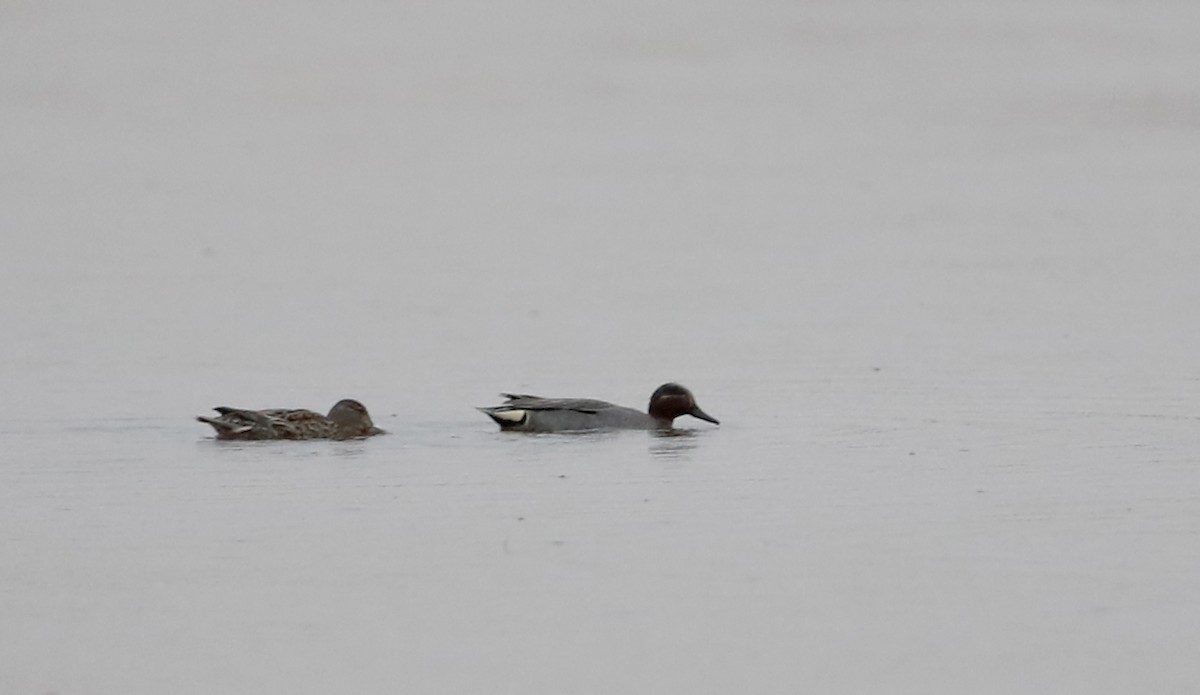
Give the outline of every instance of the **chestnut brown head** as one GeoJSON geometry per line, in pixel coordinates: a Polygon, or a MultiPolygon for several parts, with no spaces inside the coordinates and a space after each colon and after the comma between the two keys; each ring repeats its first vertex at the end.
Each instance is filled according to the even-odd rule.
{"type": "Polygon", "coordinates": [[[666,426],[670,426],[674,419],[683,415],[689,415],[714,424],[720,424],[718,420],[704,412],[697,404],[691,392],[686,388],[676,383],[668,383],[659,387],[651,397],[648,411],[651,416],[666,426]]]}

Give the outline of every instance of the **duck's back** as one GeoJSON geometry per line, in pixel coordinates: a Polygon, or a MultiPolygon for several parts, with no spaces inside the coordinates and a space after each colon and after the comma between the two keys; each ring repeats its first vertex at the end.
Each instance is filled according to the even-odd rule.
{"type": "Polygon", "coordinates": [[[519,394],[504,394],[508,400],[500,406],[479,409],[491,417],[505,430],[536,432],[558,432],[609,429],[649,429],[656,426],[656,422],[647,414],[637,410],[594,399],[558,399],[519,394]]]}
{"type": "Polygon", "coordinates": [[[287,410],[269,411],[272,416],[287,423],[287,428],[280,438],[295,439],[309,439],[332,438],[337,434],[337,425],[324,415],[305,409],[297,409],[295,410],[287,410]]]}

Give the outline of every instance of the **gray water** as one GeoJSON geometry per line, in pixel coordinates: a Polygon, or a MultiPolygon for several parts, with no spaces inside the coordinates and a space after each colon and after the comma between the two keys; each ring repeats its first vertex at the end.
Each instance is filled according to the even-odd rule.
{"type": "Polygon", "coordinates": [[[1200,689],[1200,487],[1196,473],[1200,430],[1200,5],[1191,2],[435,3],[119,3],[4,2],[0,24],[0,693],[1193,693],[1200,689]],[[637,407],[665,380],[684,382],[722,426],[683,419],[678,437],[638,432],[575,436],[505,436],[472,407],[497,403],[499,391],[597,397],[637,407]],[[193,417],[215,406],[327,408],[341,397],[361,399],[391,436],[348,442],[221,444],[193,417]]]}

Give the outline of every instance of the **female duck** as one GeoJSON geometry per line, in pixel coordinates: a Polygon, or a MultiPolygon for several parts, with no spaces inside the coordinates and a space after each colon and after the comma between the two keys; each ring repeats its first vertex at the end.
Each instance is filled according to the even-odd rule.
{"type": "Polygon", "coordinates": [[[385,433],[380,428],[375,427],[365,407],[357,400],[345,399],[335,404],[326,416],[309,410],[299,409],[246,410],[227,407],[217,407],[218,417],[197,416],[197,420],[211,425],[216,431],[216,439],[233,440],[305,439],[345,439],[365,437],[385,433]]]}

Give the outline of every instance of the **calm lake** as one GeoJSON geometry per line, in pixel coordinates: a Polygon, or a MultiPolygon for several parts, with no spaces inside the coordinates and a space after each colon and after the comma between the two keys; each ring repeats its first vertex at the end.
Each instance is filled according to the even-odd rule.
{"type": "Polygon", "coordinates": [[[29,695],[207,693],[1197,693],[1200,680],[1200,5],[1193,2],[712,2],[174,3],[124,0],[105,4],[10,2],[0,5],[0,694],[29,695]],[[686,384],[720,427],[683,417],[675,434],[504,435],[479,411],[502,391],[600,398],[639,408],[664,381],[686,384]],[[326,409],[345,396],[361,400],[390,435],[363,441],[223,443],[194,418],[218,405],[326,409]]]}

